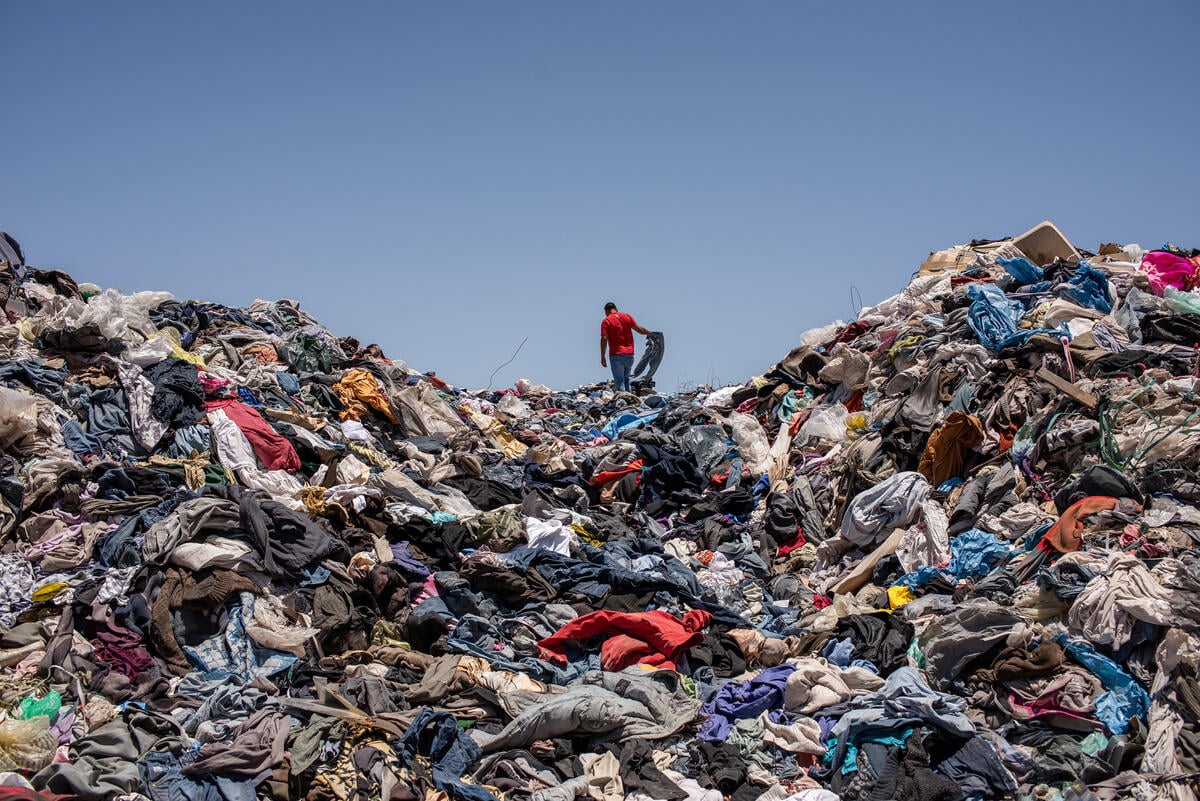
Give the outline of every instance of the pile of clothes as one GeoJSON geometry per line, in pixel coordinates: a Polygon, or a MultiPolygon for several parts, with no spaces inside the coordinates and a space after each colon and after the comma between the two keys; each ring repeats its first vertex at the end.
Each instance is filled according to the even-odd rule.
{"type": "Polygon", "coordinates": [[[1018,238],[975,242],[931,255],[905,290],[845,321],[807,331],[784,358],[743,384],[676,394],[617,394],[601,384],[560,393],[524,380],[503,391],[466,391],[326,329],[289,299],[235,308],[146,291],[128,295],[27,266],[15,239],[0,241],[0,726],[0,799],[429,800],[832,801],[839,799],[1191,799],[1200,777],[1200,258],[1195,250],[1110,245],[1080,252],[1047,223],[1018,238]]]}

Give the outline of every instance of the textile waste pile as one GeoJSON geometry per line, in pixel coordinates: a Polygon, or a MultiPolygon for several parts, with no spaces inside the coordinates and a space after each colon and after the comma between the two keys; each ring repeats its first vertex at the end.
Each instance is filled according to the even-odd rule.
{"type": "Polygon", "coordinates": [[[122,293],[28,266],[15,239],[0,236],[0,589],[0,799],[389,799],[665,801],[891,799],[1194,799],[1200,760],[1200,360],[1200,260],[1196,250],[1109,245],[1085,253],[1046,223],[1019,238],[975,242],[931,255],[903,291],[845,321],[807,331],[785,357],[745,384],[680,393],[616,394],[602,384],[559,393],[524,380],[504,391],[465,391],[323,327],[290,299],[235,308],[153,292],[122,293]]]}

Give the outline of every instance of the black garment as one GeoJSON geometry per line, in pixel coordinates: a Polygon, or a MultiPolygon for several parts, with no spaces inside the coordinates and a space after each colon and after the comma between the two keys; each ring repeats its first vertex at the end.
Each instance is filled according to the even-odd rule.
{"type": "Polygon", "coordinates": [[[796,539],[797,527],[803,534],[807,542],[822,543],[828,536],[822,516],[814,498],[808,479],[803,476],[796,476],[793,488],[789,492],[771,494],[767,501],[765,524],[767,532],[778,546],[790,543],[796,539]]]}
{"type": "Polygon", "coordinates": [[[1016,474],[1012,463],[1006,462],[999,470],[987,476],[977,477],[967,482],[950,517],[949,535],[953,536],[969,530],[983,513],[1001,514],[1020,501],[1015,492],[1016,484],[1016,474]]]}
{"type": "Polygon", "coordinates": [[[806,345],[799,345],[793,349],[764,376],[769,380],[780,380],[791,386],[803,386],[809,381],[815,382],[818,374],[828,362],[827,357],[813,348],[806,345]]]}
{"type": "Polygon", "coordinates": [[[907,663],[907,652],[914,633],[913,625],[889,613],[879,612],[871,614],[850,615],[840,620],[833,636],[839,639],[849,637],[854,644],[853,659],[867,659],[879,668],[881,675],[886,676],[907,663]]]}
{"type": "Polygon", "coordinates": [[[694,778],[702,787],[720,790],[724,795],[739,799],[752,799],[761,794],[763,788],[752,787],[748,782],[748,767],[737,748],[729,743],[714,743],[702,741],[690,747],[690,766],[686,773],[694,778]]]}
{"type": "Polygon", "coordinates": [[[1015,745],[1032,746],[1033,769],[1021,780],[1028,784],[1057,784],[1082,780],[1087,783],[1093,783],[1110,778],[1117,772],[1103,757],[1103,753],[1090,756],[1082,752],[1081,745],[1085,735],[1058,733],[1037,722],[1017,725],[1005,738],[1015,745]]]}
{"type": "Polygon", "coordinates": [[[466,560],[460,571],[460,575],[469,582],[471,587],[478,592],[485,592],[493,596],[510,608],[519,609],[529,602],[550,602],[556,595],[555,590],[535,571],[521,572],[511,568],[499,566],[477,560],[466,560]]]}
{"type": "Polygon", "coordinates": [[[175,484],[168,475],[156,470],[130,465],[120,466],[110,463],[102,463],[93,468],[93,478],[99,484],[95,498],[118,501],[132,495],[147,495],[166,496],[174,492],[175,484]]]}
{"type": "Polygon", "coordinates": [[[46,351],[57,353],[81,353],[100,354],[104,353],[119,354],[124,348],[124,344],[120,339],[110,340],[102,335],[97,324],[90,323],[76,328],[48,330],[42,332],[39,338],[40,345],[46,351]]]}
{"type": "Polygon", "coordinates": [[[1163,312],[1152,312],[1145,315],[1140,323],[1144,341],[1158,341],[1174,343],[1190,346],[1200,341],[1200,314],[1175,314],[1163,312]]]}
{"type": "Polygon", "coordinates": [[[19,244],[14,238],[5,232],[0,231],[0,261],[7,262],[10,266],[15,267],[22,266],[24,262],[23,254],[19,244]]]}
{"type": "Polygon", "coordinates": [[[1129,478],[1108,465],[1102,464],[1090,467],[1079,476],[1061,488],[1054,496],[1055,505],[1060,515],[1075,502],[1089,496],[1107,496],[1119,498],[1131,498],[1141,504],[1144,500],[1143,495],[1129,478]]]}
{"type": "Polygon", "coordinates": [[[701,643],[690,648],[687,653],[687,662],[694,672],[697,667],[707,666],[712,668],[715,675],[721,678],[729,678],[740,675],[746,671],[747,663],[737,643],[726,635],[718,633],[710,628],[705,633],[704,639],[701,643]]]}
{"type": "Polygon", "coordinates": [[[959,801],[965,797],[964,790],[954,781],[933,771],[920,734],[915,733],[908,738],[904,748],[895,747],[888,749],[886,761],[879,769],[878,777],[866,799],[872,801],[959,801]]]}
{"type": "Polygon", "coordinates": [[[1119,352],[1106,354],[1091,361],[1085,370],[1088,375],[1093,376],[1123,372],[1141,373],[1144,367],[1157,367],[1165,369],[1173,375],[1186,375],[1194,368],[1194,357],[1175,350],[1166,353],[1162,353],[1142,348],[1131,348],[1119,352]]]}
{"type": "Polygon", "coordinates": [[[650,797],[667,801],[681,801],[689,796],[682,790],[655,765],[653,758],[653,746],[647,740],[630,740],[620,745],[608,745],[605,749],[617,757],[620,764],[620,775],[626,793],[641,792],[650,797]]]}
{"type": "Polygon", "coordinates": [[[992,745],[983,737],[977,736],[968,740],[949,756],[936,763],[937,771],[960,787],[968,798],[993,798],[1002,797],[1016,790],[1017,783],[1005,767],[992,745]]]}
{"type": "Polygon", "coordinates": [[[441,483],[458,490],[464,493],[475,507],[483,511],[490,511],[503,506],[520,503],[523,495],[499,482],[482,477],[472,476],[462,476],[444,479],[441,483]]]}
{"type": "Polygon", "coordinates": [[[745,487],[739,487],[733,490],[711,493],[693,502],[689,500],[681,499],[684,503],[690,503],[690,508],[685,512],[684,517],[688,522],[695,522],[716,514],[723,514],[742,517],[749,514],[753,511],[755,504],[752,489],[745,487]]]}
{"type": "Polygon", "coordinates": [[[261,554],[268,574],[275,577],[294,579],[301,578],[306,567],[343,551],[343,546],[331,537],[309,518],[283,505],[264,492],[236,486],[208,487],[205,492],[211,496],[233,501],[239,505],[241,525],[250,535],[250,540],[261,554]]]}

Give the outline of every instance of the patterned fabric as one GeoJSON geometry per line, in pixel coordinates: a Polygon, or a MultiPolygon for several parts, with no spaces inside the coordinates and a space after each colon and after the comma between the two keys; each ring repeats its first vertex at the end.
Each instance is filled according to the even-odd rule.
{"type": "Polygon", "coordinates": [[[14,625],[17,615],[32,605],[30,598],[35,581],[34,570],[31,564],[16,553],[0,554],[0,627],[7,629],[14,625]]]}
{"type": "Polygon", "coordinates": [[[297,658],[293,655],[259,647],[246,633],[247,624],[252,620],[257,599],[252,593],[242,592],[229,608],[229,622],[225,630],[195,646],[183,646],[183,651],[206,679],[213,679],[232,674],[248,681],[260,676],[269,676],[290,668],[297,658]]]}

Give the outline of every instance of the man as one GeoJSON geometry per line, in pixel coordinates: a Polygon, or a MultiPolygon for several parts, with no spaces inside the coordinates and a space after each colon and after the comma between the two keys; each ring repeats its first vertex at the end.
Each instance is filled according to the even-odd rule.
{"type": "Polygon", "coordinates": [[[651,331],[639,325],[631,315],[619,311],[615,303],[609,301],[604,308],[606,316],[602,322],[600,344],[602,366],[608,366],[606,358],[610,358],[615,391],[630,391],[630,378],[634,361],[634,343],[632,333],[635,331],[649,337],[651,331]]]}

